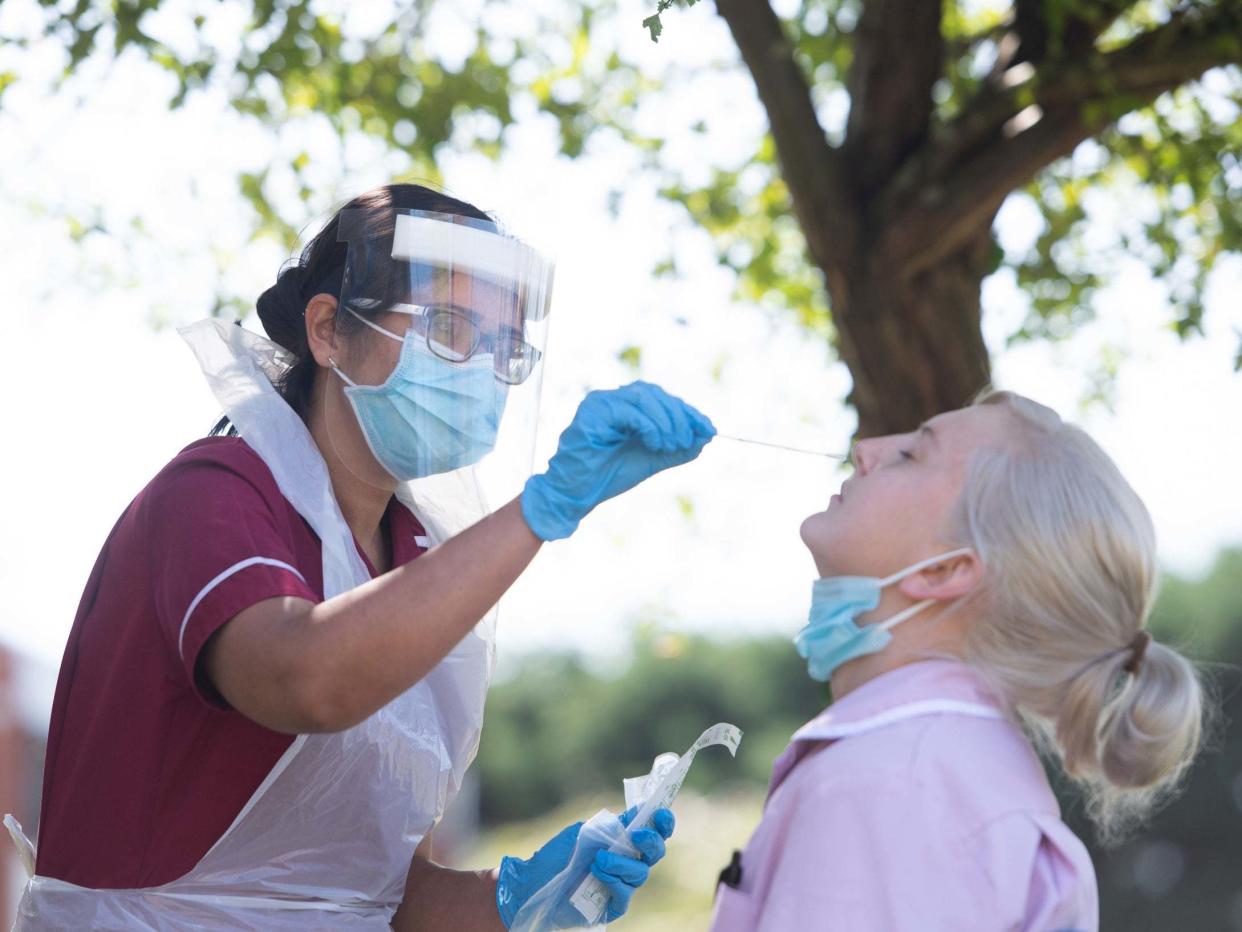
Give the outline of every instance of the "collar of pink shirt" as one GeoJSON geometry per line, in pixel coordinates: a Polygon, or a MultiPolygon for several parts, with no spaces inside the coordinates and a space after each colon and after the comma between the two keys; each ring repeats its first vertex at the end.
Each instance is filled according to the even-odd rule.
{"type": "Polygon", "coordinates": [[[775,762],[769,793],[775,790],[797,763],[813,750],[828,742],[862,733],[922,715],[951,713],[993,719],[1006,719],[1005,707],[988,688],[981,677],[967,664],[961,661],[936,659],[915,662],[884,673],[866,682],[830,706],[792,735],[790,747],[775,762]]]}

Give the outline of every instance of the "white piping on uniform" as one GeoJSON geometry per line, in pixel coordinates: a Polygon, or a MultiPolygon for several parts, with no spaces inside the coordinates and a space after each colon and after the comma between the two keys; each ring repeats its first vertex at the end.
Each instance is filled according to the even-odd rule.
{"type": "Polygon", "coordinates": [[[925,715],[946,713],[1001,720],[1006,716],[996,708],[979,703],[946,699],[936,699],[904,704],[861,720],[836,724],[821,722],[813,722],[796,732],[792,740],[827,740],[851,736],[905,720],[925,715]]]}
{"type": "Polygon", "coordinates": [[[178,642],[178,652],[184,662],[183,645],[184,634],[191,616],[202,600],[217,586],[236,573],[254,565],[267,565],[288,570],[293,573],[305,584],[305,578],[297,569],[287,563],[271,558],[256,556],[239,562],[220,573],[213,579],[194,597],[185,613],[180,628],[178,642]]]}

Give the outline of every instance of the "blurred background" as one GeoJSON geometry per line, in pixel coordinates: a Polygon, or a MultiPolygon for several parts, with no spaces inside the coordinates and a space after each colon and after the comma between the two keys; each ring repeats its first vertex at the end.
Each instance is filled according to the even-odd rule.
{"type": "MultiPolygon", "coordinates": [[[[1242,71],[1242,9],[1236,0],[701,0],[411,0],[4,0],[0,5],[0,252],[7,345],[0,383],[7,404],[0,536],[0,806],[36,831],[42,746],[60,654],[91,564],[115,519],[152,474],[215,421],[214,402],[174,327],[213,314],[257,328],[252,302],[339,203],[379,183],[420,180],[472,201],[559,256],[537,460],[545,460],[585,390],[643,378],[661,383],[709,413],[723,432],[830,452],[965,402],[986,381],[1033,396],[1089,429],[1150,505],[1167,575],[1153,626],[1202,662],[1226,709],[1221,730],[1178,799],[1141,835],[1097,857],[1105,929],[1242,929],[1242,738],[1235,726],[1242,656],[1242,431],[1242,71]]],[[[718,441],[699,460],[599,509],[571,541],[549,546],[503,604],[499,665],[477,767],[436,842],[444,859],[468,867],[528,853],[564,824],[620,803],[620,779],[646,772],[657,752],[683,751],[707,724],[730,720],[746,732],[738,757],[704,751],[678,804],[678,838],[626,925],[642,930],[706,928],[715,876],[756,825],[769,766],[793,731],[827,702],[789,645],[806,612],[812,567],[796,536],[800,518],[822,508],[845,475],[824,459],[718,441]]],[[[6,921],[22,879],[6,845],[0,921],[6,921]]],[[[1068,818],[1089,838],[1073,793],[1063,793],[1068,818]]]]}

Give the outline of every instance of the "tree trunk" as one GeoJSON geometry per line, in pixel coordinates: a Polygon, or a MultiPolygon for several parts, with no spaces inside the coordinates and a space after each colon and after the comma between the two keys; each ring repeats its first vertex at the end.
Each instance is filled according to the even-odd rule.
{"type": "Polygon", "coordinates": [[[989,223],[959,251],[916,277],[903,274],[903,269],[887,257],[864,247],[858,260],[836,278],[831,298],[841,356],[855,381],[848,401],[855,406],[859,417],[858,437],[910,431],[935,414],[964,406],[990,383],[990,365],[981,330],[981,284],[990,270],[993,247],[989,223]]]}
{"type": "Polygon", "coordinates": [[[858,436],[908,431],[935,414],[967,404],[990,382],[990,367],[981,329],[981,286],[993,263],[992,222],[1007,195],[1116,119],[1119,103],[1132,110],[1210,69],[1238,61],[1239,14],[1238,3],[1190,4],[1119,48],[1094,50],[1094,40],[1132,4],[1131,0],[1099,0],[1075,5],[1054,43],[1048,33],[1053,3],[1018,0],[1015,19],[995,72],[954,117],[933,128],[935,81],[944,73],[943,0],[865,0],[854,34],[846,86],[851,104],[844,144],[831,146],[820,123],[802,61],[770,0],[717,0],[768,117],[782,172],[812,260],[824,272],[841,355],[855,382],[849,399],[859,414],[858,436]],[[1017,61],[1029,65],[1026,75],[1010,67],[1017,61]]]}

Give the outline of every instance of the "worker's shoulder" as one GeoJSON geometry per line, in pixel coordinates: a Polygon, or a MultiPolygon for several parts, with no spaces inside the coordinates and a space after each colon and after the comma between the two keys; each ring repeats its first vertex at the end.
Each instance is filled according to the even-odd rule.
{"type": "Polygon", "coordinates": [[[264,461],[240,436],[212,436],[197,440],[185,447],[163,467],[148,486],[148,491],[156,493],[173,489],[181,493],[227,484],[245,482],[267,498],[279,497],[279,489],[271,470],[264,461]]]}

